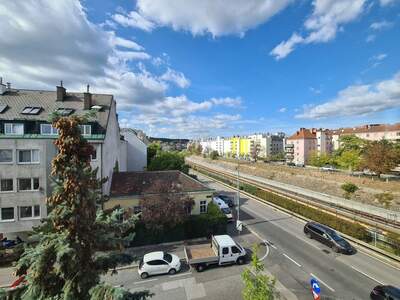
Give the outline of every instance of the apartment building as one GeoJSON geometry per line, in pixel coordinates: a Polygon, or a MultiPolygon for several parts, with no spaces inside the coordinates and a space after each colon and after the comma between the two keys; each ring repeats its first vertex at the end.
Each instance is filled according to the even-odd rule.
{"type": "MultiPolygon", "coordinates": [[[[126,165],[127,163],[126,169],[131,172],[145,171],[147,164],[147,144],[146,144],[141,131],[138,131],[134,129],[128,128],[121,128],[121,135],[123,135],[126,146],[126,165]]],[[[122,159],[125,155],[121,154],[122,159]]],[[[125,149],[122,146],[121,149],[125,149]]]]}
{"type": "Polygon", "coordinates": [[[81,126],[82,135],[94,146],[95,150],[91,163],[94,168],[98,167],[98,177],[109,177],[108,181],[103,187],[103,193],[109,195],[113,170],[117,163],[120,171],[126,171],[127,142],[121,139],[116,110],[116,103],[112,95],[89,93],[89,86],[84,93],[67,92],[62,83],[53,91],[15,89],[0,83],[0,233],[5,233],[29,231],[32,227],[40,224],[40,219],[47,216],[47,208],[44,199],[52,193],[52,184],[50,178],[51,161],[56,154],[57,150],[53,143],[57,136],[57,131],[48,121],[51,113],[56,112],[65,116],[76,114],[81,115],[90,110],[96,111],[96,116],[89,119],[88,123],[81,126]]]}
{"type": "Polygon", "coordinates": [[[268,133],[264,134],[255,134],[248,137],[252,142],[250,151],[252,151],[253,147],[258,147],[259,154],[258,155],[259,157],[266,158],[284,152],[285,138],[285,134],[281,132],[280,133],[272,134],[268,133]]]}
{"type": "Polygon", "coordinates": [[[317,129],[312,129],[300,128],[300,130],[295,133],[291,136],[287,138],[287,141],[285,146],[286,158],[287,163],[293,163],[297,165],[305,165],[311,154],[317,150],[317,129]]]}

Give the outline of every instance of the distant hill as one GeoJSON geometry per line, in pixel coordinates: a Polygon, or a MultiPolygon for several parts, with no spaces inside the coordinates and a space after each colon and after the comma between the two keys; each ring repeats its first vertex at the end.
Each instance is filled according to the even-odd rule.
{"type": "Polygon", "coordinates": [[[175,143],[188,143],[189,141],[189,139],[175,139],[165,138],[149,137],[149,139],[151,142],[155,142],[160,141],[158,142],[175,143]]]}

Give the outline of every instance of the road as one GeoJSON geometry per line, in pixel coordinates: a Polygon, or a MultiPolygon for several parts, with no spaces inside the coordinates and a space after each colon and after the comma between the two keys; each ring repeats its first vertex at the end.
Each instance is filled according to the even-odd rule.
{"type": "MultiPolygon", "coordinates": [[[[356,254],[348,256],[334,253],[328,248],[314,240],[309,240],[303,233],[304,222],[278,210],[249,197],[241,197],[240,216],[246,227],[255,232],[262,238],[271,242],[271,251],[265,262],[266,267],[277,279],[300,299],[310,299],[310,287],[309,283],[311,276],[320,280],[323,299],[369,299],[369,294],[373,287],[381,283],[386,284],[399,285],[400,270],[390,266],[359,250],[356,254]]],[[[197,173],[193,172],[197,175],[199,180],[210,187],[218,191],[222,191],[228,195],[235,196],[235,191],[197,173]]]]}

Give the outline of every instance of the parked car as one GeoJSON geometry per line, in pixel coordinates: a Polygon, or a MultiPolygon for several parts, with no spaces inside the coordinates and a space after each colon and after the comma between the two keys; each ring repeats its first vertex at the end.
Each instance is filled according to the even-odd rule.
{"type": "Polygon", "coordinates": [[[217,205],[222,213],[227,217],[229,223],[233,221],[233,217],[232,212],[228,205],[221,199],[218,197],[213,197],[213,203],[217,205]]]}
{"type": "Polygon", "coordinates": [[[329,165],[327,165],[321,168],[322,171],[327,171],[334,172],[339,170],[334,167],[329,165]]]}
{"type": "Polygon", "coordinates": [[[233,199],[230,197],[229,196],[220,194],[221,195],[216,196],[225,202],[229,207],[233,207],[234,205],[233,199]]]}
{"type": "Polygon", "coordinates": [[[389,285],[378,285],[372,290],[370,294],[370,298],[374,300],[385,300],[389,299],[394,300],[400,300],[400,289],[389,285]]]}
{"type": "Polygon", "coordinates": [[[314,222],[308,222],[304,227],[304,232],[308,237],[316,240],[332,248],[333,252],[348,254],[352,254],[356,251],[354,249],[350,244],[350,243],[343,238],[334,230],[327,226],[314,222]]]}
{"type": "Polygon", "coordinates": [[[207,266],[212,265],[220,265],[233,264],[235,263],[240,265],[244,263],[246,255],[246,250],[242,246],[237,243],[228,235],[216,235],[211,238],[211,244],[202,244],[187,246],[184,247],[185,256],[187,261],[189,265],[193,266],[199,273],[205,270],[207,266]]]}
{"type": "Polygon", "coordinates": [[[161,251],[151,252],[152,253],[145,254],[139,265],[138,272],[141,278],[144,279],[151,275],[164,274],[168,274],[172,275],[180,271],[181,265],[179,257],[173,254],[161,251]]]}

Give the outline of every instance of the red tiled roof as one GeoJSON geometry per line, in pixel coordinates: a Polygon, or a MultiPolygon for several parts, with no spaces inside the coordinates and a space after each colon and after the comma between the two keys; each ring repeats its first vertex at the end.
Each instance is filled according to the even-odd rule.
{"type": "Polygon", "coordinates": [[[111,187],[111,196],[122,196],[135,195],[154,194],[165,193],[165,191],[169,190],[175,186],[181,192],[190,192],[212,190],[200,182],[181,172],[176,170],[172,170],[170,171],[154,171],[132,172],[124,172],[114,173],[113,175],[111,187]]]}
{"type": "Polygon", "coordinates": [[[301,128],[300,131],[298,131],[288,138],[288,140],[293,139],[314,139],[316,138],[316,134],[313,130],[301,128]]]}
{"type": "Polygon", "coordinates": [[[352,128],[341,128],[333,130],[332,131],[333,134],[343,134],[364,133],[381,132],[396,131],[400,131],[400,123],[395,123],[397,124],[379,124],[365,125],[352,128]]]}

